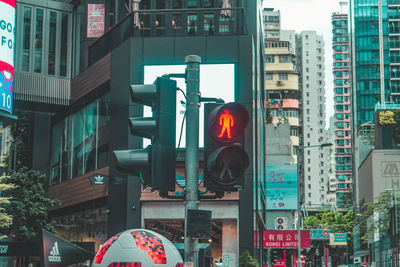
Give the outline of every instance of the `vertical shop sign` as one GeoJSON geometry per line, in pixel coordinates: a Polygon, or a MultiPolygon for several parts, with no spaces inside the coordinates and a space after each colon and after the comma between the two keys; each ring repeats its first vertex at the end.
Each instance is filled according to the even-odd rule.
{"type": "Polygon", "coordinates": [[[13,100],[14,69],[15,27],[15,12],[16,0],[0,0],[0,95],[0,110],[4,110],[12,114],[13,100]]]}
{"type": "Polygon", "coordinates": [[[100,37],[104,34],[105,24],[105,5],[103,4],[88,4],[88,14],[87,33],[87,37],[90,38],[95,38],[100,37]]]}
{"type": "Polygon", "coordinates": [[[298,187],[297,169],[297,165],[267,165],[267,181],[266,185],[267,197],[267,210],[293,210],[297,209],[298,193],[297,187],[298,187]]]}

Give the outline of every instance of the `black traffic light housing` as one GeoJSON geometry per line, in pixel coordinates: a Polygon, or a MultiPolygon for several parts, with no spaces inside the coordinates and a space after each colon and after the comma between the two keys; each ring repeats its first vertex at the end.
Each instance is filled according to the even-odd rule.
{"type": "Polygon", "coordinates": [[[245,131],[249,121],[249,115],[244,106],[238,103],[217,104],[215,103],[206,103],[204,109],[204,184],[208,191],[214,192],[237,191],[238,188],[243,186],[242,183],[243,174],[249,165],[249,159],[248,155],[244,149],[245,131]]]}
{"type": "Polygon", "coordinates": [[[154,190],[165,192],[175,190],[176,160],[176,149],[175,145],[176,127],[176,81],[162,77],[158,77],[154,84],[146,85],[130,85],[131,101],[152,107],[153,117],[143,117],[129,118],[131,134],[152,139],[152,144],[146,148],[142,149],[120,150],[113,152],[116,160],[117,169],[123,172],[139,176],[141,177],[145,187],[150,187],[154,190]]]}

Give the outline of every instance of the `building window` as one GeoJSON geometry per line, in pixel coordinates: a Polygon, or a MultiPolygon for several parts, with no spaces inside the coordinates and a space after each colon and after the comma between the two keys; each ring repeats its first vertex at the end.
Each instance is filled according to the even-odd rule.
{"type": "Polygon", "coordinates": [[[280,55],[279,58],[279,62],[282,63],[291,63],[292,61],[292,60],[291,56],[287,55],[280,55]]]}
{"type": "Polygon", "coordinates": [[[286,73],[280,73],[279,76],[279,80],[288,80],[288,74],[286,73]]]}
{"type": "Polygon", "coordinates": [[[31,16],[32,11],[32,7],[24,7],[23,10],[23,23],[22,44],[22,70],[25,71],[29,71],[30,63],[30,50],[31,30],[31,24],[32,26],[31,20],[32,14],[31,16]]]}
{"type": "Polygon", "coordinates": [[[68,11],[54,10],[37,6],[33,6],[17,3],[17,12],[24,15],[17,18],[17,25],[19,30],[16,31],[16,39],[18,52],[16,50],[16,70],[21,71],[69,78],[71,76],[70,72],[72,44],[72,14],[68,11]]]}
{"type": "Polygon", "coordinates": [[[269,63],[274,63],[275,61],[274,55],[269,54],[267,55],[266,56],[266,62],[269,63]]]}
{"type": "Polygon", "coordinates": [[[109,95],[107,94],[53,126],[52,131],[51,156],[50,186],[72,178],[103,167],[108,166],[108,151],[109,129],[110,114],[109,101],[109,95]]]}
{"type": "Polygon", "coordinates": [[[268,80],[273,80],[273,74],[271,73],[266,73],[265,75],[265,79],[268,80]]]}

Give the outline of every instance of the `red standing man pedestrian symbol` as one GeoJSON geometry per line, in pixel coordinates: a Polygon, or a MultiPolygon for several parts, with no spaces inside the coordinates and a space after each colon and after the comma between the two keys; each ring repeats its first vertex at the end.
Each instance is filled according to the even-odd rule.
{"type": "Polygon", "coordinates": [[[229,113],[229,110],[224,110],[224,113],[220,115],[219,120],[219,125],[223,127],[222,128],[220,133],[218,136],[219,138],[223,137],[226,132],[226,134],[228,139],[232,139],[231,132],[231,127],[235,126],[234,125],[234,120],[233,116],[229,113]]]}

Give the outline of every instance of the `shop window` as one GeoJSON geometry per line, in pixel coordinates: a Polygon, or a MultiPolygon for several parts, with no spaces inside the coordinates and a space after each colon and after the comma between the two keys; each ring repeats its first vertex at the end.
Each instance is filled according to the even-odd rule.
{"type": "Polygon", "coordinates": [[[83,171],[83,164],[84,142],[84,130],[86,127],[86,125],[84,121],[84,110],[75,113],[72,117],[72,124],[73,134],[72,139],[73,145],[72,164],[72,177],[74,177],[82,175],[83,171]]]}
{"type": "Polygon", "coordinates": [[[93,102],[81,110],[64,119],[64,120],[54,125],[52,129],[50,184],[52,185],[103,167],[108,166],[108,150],[110,111],[109,106],[109,95],[106,95],[93,102]]]}

